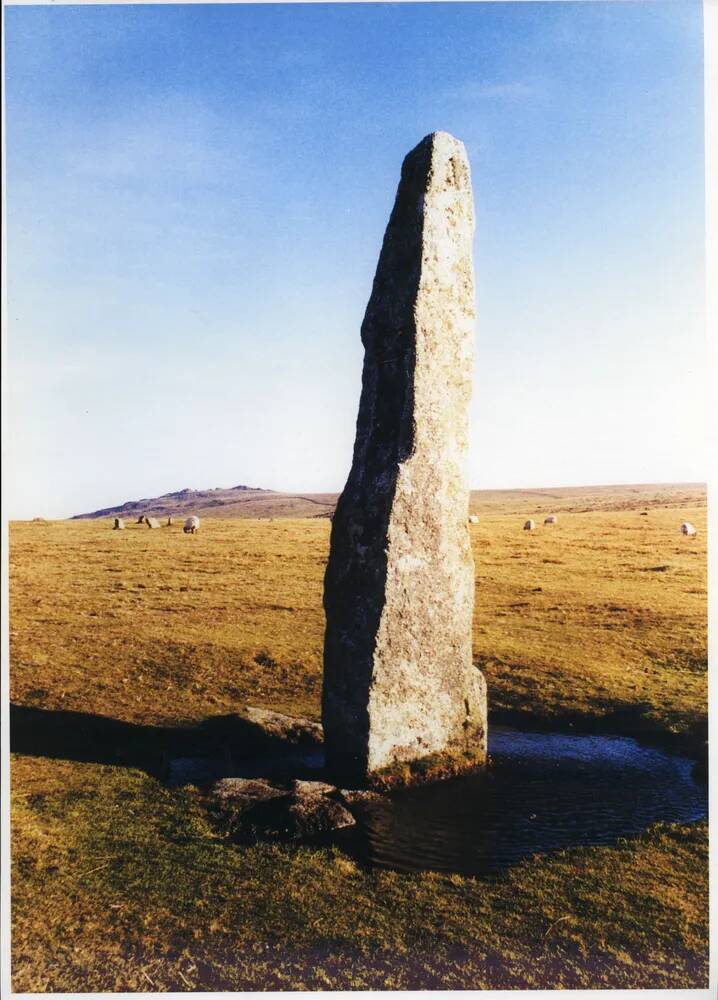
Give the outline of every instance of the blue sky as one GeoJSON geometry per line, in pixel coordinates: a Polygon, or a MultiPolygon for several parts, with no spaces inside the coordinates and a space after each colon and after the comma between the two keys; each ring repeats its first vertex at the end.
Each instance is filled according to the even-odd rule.
{"type": "Polygon", "coordinates": [[[472,166],[476,213],[477,340],[472,425],[471,485],[477,488],[705,479],[702,18],[699,2],[583,3],[6,7],[6,104],[10,517],[61,516],[175,489],[249,484],[288,490],[341,490],[350,465],[362,364],[359,330],[404,154],[427,133],[443,128],[465,141],[472,166]]]}

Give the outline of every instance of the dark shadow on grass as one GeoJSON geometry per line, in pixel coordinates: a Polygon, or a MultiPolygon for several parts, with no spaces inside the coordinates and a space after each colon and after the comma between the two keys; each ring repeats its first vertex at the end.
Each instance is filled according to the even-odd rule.
{"type": "Polygon", "coordinates": [[[204,758],[215,761],[226,761],[226,773],[237,775],[253,771],[252,760],[271,761],[276,758],[291,759],[291,751],[301,760],[309,748],[301,741],[291,742],[268,734],[264,728],[238,714],[211,717],[197,724],[167,727],[135,724],[95,714],[71,711],[54,710],[10,704],[10,752],[32,756],[104,764],[140,769],[164,782],[172,778],[171,770],[176,760],[204,758]]]}
{"type": "Polygon", "coordinates": [[[363,867],[387,867],[402,871],[440,870],[479,876],[500,870],[530,856],[586,844],[612,844],[619,838],[635,836],[657,822],[690,823],[705,817],[705,789],[699,776],[691,773],[691,762],[642,748],[633,740],[582,738],[577,734],[537,733],[538,726],[493,731],[491,766],[473,775],[404,790],[394,795],[353,801],[334,791],[328,794],[345,802],[358,823],[340,830],[317,824],[313,802],[299,802],[300,793],[291,784],[292,778],[324,778],[322,748],[317,739],[279,737],[243,715],[215,716],[195,725],[169,727],[140,725],[91,714],[12,705],[10,716],[10,750],[19,754],[140,769],[172,788],[197,786],[213,823],[230,840],[285,839],[338,847],[363,867]],[[222,793],[210,789],[220,777],[269,778],[279,794],[255,800],[245,791],[222,793]],[[292,813],[301,804],[307,812],[292,813]]]}
{"type": "MultiPolygon", "coordinates": [[[[141,769],[163,781],[170,780],[173,762],[206,758],[226,760],[226,768],[220,776],[275,777],[279,774],[295,777],[318,777],[321,764],[317,756],[317,742],[277,737],[239,713],[210,717],[198,723],[163,727],[131,723],[96,714],[10,704],[10,751],[25,755],[114,765],[141,769]]],[[[506,708],[494,709],[490,714],[490,724],[508,725],[524,731],[627,735],[645,744],[688,755],[696,760],[702,777],[707,765],[707,728],[704,720],[695,721],[681,732],[668,733],[646,718],[650,705],[618,706],[599,717],[568,713],[548,718],[540,718],[523,711],[506,708]]]]}

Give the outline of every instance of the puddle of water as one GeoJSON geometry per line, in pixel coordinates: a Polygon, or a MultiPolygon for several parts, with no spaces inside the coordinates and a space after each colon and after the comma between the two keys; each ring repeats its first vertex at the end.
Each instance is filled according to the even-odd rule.
{"type": "Polygon", "coordinates": [[[209,785],[224,777],[265,778],[269,780],[288,781],[294,778],[305,780],[324,780],[324,757],[322,747],[304,750],[290,749],[254,758],[235,758],[229,753],[219,756],[214,755],[177,757],[170,760],[167,784],[174,788],[192,783],[200,786],[209,785]]]}
{"type": "Polygon", "coordinates": [[[489,745],[493,766],[484,773],[393,794],[389,799],[365,809],[367,859],[374,864],[404,871],[428,869],[473,874],[495,871],[530,855],[580,845],[610,844],[620,837],[637,834],[656,821],[692,822],[705,817],[707,809],[706,790],[692,779],[694,761],[642,746],[630,738],[606,736],[579,736],[525,732],[493,726],[489,745]]]}
{"type": "MultiPolygon", "coordinates": [[[[493,766],[477,774],[396,792],[361,808],[357,828],[341,835],[340,842],[370,864],[402,871],[434,870],[477,875],[497,870],[531,855],[579,845],[603,845],[640,832],[656,821],[693,822],[707,815],[707,789],[692,778],[693,760],[642,745],[627,737],[532,733],[494,725],[488,742],[493,766]]],[[[229,758],[178,758],[170,764],[170,785],[191,783],[204,784],[229,775],[282,779],[291,777],[322,778],[322,750],[305,753],[292,752],[254,760],[233,761],[229,758]]]]}

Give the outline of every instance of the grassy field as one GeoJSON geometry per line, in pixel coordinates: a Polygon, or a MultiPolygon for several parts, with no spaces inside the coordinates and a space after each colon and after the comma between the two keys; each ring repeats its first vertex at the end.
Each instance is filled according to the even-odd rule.
{"type": "MultiPolygon", "coordinates": [[[[12,783],[14,989],[19,990],[641,987],[704,986],[707,978],[707,831],[704,825],[656,828],[614,848],[584,848],[532,860],[491,878],[365,871],[337,849],[278,845],[232,846],[208,820],[196,789],[169,791],[158,779],[153,756],[175,726],[202,724],[250,704],[318,718],[323,624],[321,592],[330,528],[328,520],[215,520],[188,537],[177,526],[154,531],[132,524],[116,533],[106,521],[26,522],[11,525],[11,699],[14,705],[12,783]]],[[[706,599],[705,492],[695,487],[493,495],[478,509],[482,521],[471,529],[477,572],[473,654],[486,674],[493,718],[527,717],[535,724],[643,733],[699,753],[706,733],[706,599]],[[699,529],[696,538],[681,537],[679,525],[688,518],[699,529]],[[535,533],[521,531],[525,515],[540,520],[535,533]],[[559,524],[544,528],[543,514],[556,511],[559,524]]]]}

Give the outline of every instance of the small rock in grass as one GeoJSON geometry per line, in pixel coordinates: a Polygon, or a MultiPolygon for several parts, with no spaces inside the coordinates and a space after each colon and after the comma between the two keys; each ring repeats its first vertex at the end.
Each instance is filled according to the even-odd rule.
{"type": "Polygon", "coordinates": [[[226,778],[214,784],[212,791],[233,833],[244,835],[255,835],[296,839],[311,837],[355,825],[354,817],[337,798],[329,797],[339,791],[332,785],[317,781],[294,781],[291,790],[277,787],[262,779],[226,778]]]}
{"type": "Polygon", "coordinates": [[[324,795],[314,793],[297,796],[291,795],[256,802],[252,807],[241,815],[240,829],[245,832],[270,837],[297,839],[306,838],[354,825],[356,820],[341,803],[324,795]]]}
{"type": "Polygon", "coordinates": [[[286,789],[280,789],[261,779],[241,778],[236,777],[222,779],[216,782],[212,788],[212,794],[222,800],[242,800],[248,802],[266,801],[275,798],[288,795],[286,789]]]}
{"type": "Polygon", "coordinates": [[[335,786],[325,782],[294,779],[292,790],[295,795],[300,797],[307,795],[329,795],[338,791],[335,786]]]}
{"type": "Polygon", "coordinates": [[[339,829],[345,828],[355,825],[356,821],[350,812],[340,803],[321,794],[315,793],[296,797],[289,808],[290,826],[290,831],[294,836],[303,837],[316,835],[339,829]]]}

